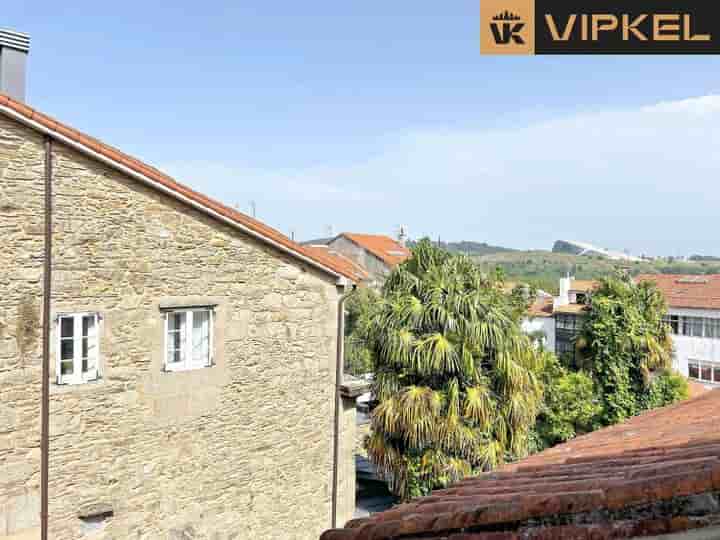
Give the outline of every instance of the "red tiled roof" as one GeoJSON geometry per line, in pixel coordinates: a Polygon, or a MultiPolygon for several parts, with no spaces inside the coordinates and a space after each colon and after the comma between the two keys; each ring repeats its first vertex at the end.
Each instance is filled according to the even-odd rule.
{"type": "Polygon", "coordinates": [[[671,275],[667,274],[653,275],[648,274],[637,276],[637,281],[651,281],[655,283],[663,294],[669,306],[677,308],[713,309],[720,309],[720,274],[704,275],[671,275]]]}
{"type": "Polygon", "coordinates": [[[528,309],[527,314],[530,317],[552,317],[553,313],[553,297],[538,297],[528,309]]]}
{"type": "Polygon", "coordinates": [[[688,389],[690,398],[694,398],[702,395],[711,390],[713,388],[707,386],[700,382],[688,379],[688,389]]]}
{"type": "Polygon", "coordinates": [[[359,282],[367,279],[369,275],[367,271],[349,258],[338,252],[330,249],[325,245],[320,246],[316,245],[305,245],[303,247],[306,252],[320,257],[324,257],[333,261],[337,268],[343,268],[345,275],[352,275],[354,280],[359,282]]]}
{"type": "Polygon", "coordinates": [[[633,538],[686,530],[720,523],[718,492],[720,488],[720,391],[710,391],[703,396],[633,418],[622,424],[594,432],[502,468],[461,482],[454,486],[370,517],[349,522],[344,529],[326,531],[321,540],[403,540],[436,539],[452,540],[597,539],[633,538]]]}
{"type": "Polygon", "coordinates": [[[383,261],[390,266],[393,267],[401,263],[410,258],[411,254],[410,250],[388,236],[347,233],[340,234],[365,249],[383,261]]]}
{"type": "Polygon", "coordinates": [[[567,314],[584,314],[589,308],[589,306],[582,304],[567,304],[569,305],[559,306],[555,308],[554,313],[567,314]]]}
{"type": "Polygon", "coordinates": [[[578,292],[586,292],[591,291],[595,289],[599,286],[599,282],[594,280],[571,280],[569,291],[578,292]]]}
{"type": "Polygon", "coordinates": [[[257,220],[243,214],[189,188],[158,170],[98,140],[88,136],[66,125],[7,96],[0,94],[0,112],[4,112],[2,106],[30,122],[38,124],[52,133],[65,138],[92,152],[99,154],[119,166],[124,167],[153,181],[177,195],[185,198],[236,223],[240,226],[251,231],[267,241],[281,246],[297,257],[309,259],[330,273],[353,279],[352,273],[346,273],[346,265],[337,265],[337,260],[322,254],[310,252],[281,233],[257,220]]]}

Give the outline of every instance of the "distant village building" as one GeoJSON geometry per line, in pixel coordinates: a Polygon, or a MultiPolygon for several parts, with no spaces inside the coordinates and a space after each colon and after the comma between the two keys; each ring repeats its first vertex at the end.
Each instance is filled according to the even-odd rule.
{"type": "MultiPolygon", "coordinates": [[[[355,391],[336,379],[340,301],[359,275],[351,262],[300,246],[268,226],[181,185],[168,176],[5,95],[0,95],[0,230],[4,239],[0,264],[0,538],[40,538],[41,478],[40,445],[43,325],[50,325],[49,537],[54,540],[291,538],[313,539],[333,523],[344,523],[354,512],[355,391]],[[45,225],[45,213],[52,213],[52,289],[49,318],[43,318],[45,225]]],[[[0,57],[23,40],[0,31],[0,57]]],[[[0,79],[16,75],[16,70],[2,70],[0,79]]]]}
{"type": "Polygon", "coordinates": [[[666,322],[670,325],[674,347],[674,367],[683,375],[707,385],[720,385],[720,274],[711,275],[639,275],[638,280],[654,282],[665,297],[669,307],[666,322]]]}
{"type": "MultiPolygon", "coordinates": [[[[708,387],[720,386],[720,275],[660,275],[638,275],[637,281],[649,281],[655,283],[664,296],[668,306],[666,321],[670,327],[673,341],[673,368],[683,375],[708,387]]],[[[576,358],[575,338],[581,330],[584,313],[587,309],[587,303],[598,283],[594,281],[578,280],[568,277],[560,279],[560,293],[556,298],[538,297],[528,310],[528,315],[523,322],[523,328],[527,334],[541,334],[545,348],[572,362],[576,358]]]]}
{"type": "Polygon", "coordinates": [[[405,244],[404,230],[402,231],[399,239],[395,240],[389,236],[351,233],[342,233],[334,237],[309,241],[304,243],[305,246],[317,252],[320,248],[326,250],[332,256],[339,256],[353,263],[359,273],[366,272],[365,281],[372,286],[381,285],[387,276],[396,266],[409,258],[412,254],[405,244]]]}

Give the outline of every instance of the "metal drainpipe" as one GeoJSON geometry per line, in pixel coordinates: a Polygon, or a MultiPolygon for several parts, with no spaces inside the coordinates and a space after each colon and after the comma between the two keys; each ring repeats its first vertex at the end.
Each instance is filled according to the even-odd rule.
{"type": "Polygon", "coordinates": [[[340,393],[343,375],[344,365],[344,328],[345,324],[344,309],[344,305],[347,299],[356,292],[357,287],[354,283],[351,291],[341,296],[338,302],[337,348],[335,390],[334,395],[335,403],[334,424],[333,443],[334,447],[333,468],[332,501],[332,509],[331,522],[332,528],[337,528],[337,523],[338,491],[339,491],[338,480],[340,433],[340,411],[341,395],[340,393]]]}
{"type": "Polygon", "coordinates": [[[48,529],[49,441],[49,403],[50,351],[50,325],[52,270],[52,164],[52,142],[50,138],[45,139],[45,189],[44,212],[45,229],[44,236],[44,274],[43,297],[43,335],[41,427],[41,540],[48,540],[48,529]]]}

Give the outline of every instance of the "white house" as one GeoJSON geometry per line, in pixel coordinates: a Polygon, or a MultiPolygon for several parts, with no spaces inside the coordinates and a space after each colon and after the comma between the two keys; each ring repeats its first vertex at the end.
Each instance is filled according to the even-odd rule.
{"type": "MultiPolygon", "coordinates": [[[[668,305],[666,320],[671,329],[674,348],[673,368],[688,378],[702,383],[708,387],[720,387],[720,275],[640,275],[637,281],[653,281],[663,294],[668,305]]],[[[598,282],[578,280],[568,277],[560,279],[560,294],[551,300],[540,296],[529,309],[527,318],[523,322],[523,329],[529,334],[544,334],[543,342],[546,349],[553,351],[559,356],[574,358],[575,351],[574,340],[581,326],[586,303],[598,282]]]]}
{"type": "Polygon", "coordinates": [[[674,347],[674,368],[687,377],[701,382],[708,386],[720,385],[720,275],[647,275],[639,276],[638,280],[653,281],[664,294],[669,307],[666,319],[671,328],[674,347]]]}

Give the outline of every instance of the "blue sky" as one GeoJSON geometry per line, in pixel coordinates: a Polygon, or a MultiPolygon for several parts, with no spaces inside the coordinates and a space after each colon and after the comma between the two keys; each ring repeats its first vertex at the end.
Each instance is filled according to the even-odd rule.
{"type": "Polygon", "coordinates": [[[391,233],[404,224],[413,238],[426,235],[447,240],[476,240],[520,248],[550,248],[556,238],[575,239],[639,253],[667,254],[720,253],[715,234],[720,197],[720,60],[716,57],[483,57],[478,54],[478,1],[430,2],[235,1],[102,3],[77,0],[71,2],[13,2],[3,6],[2,26],[32,34],[28,100],[31,105],[159,167],[197,189],[247,211],[251,200],[256,202],[258,218],[300,239],[323,235],[327,229],[391,233]]]}

